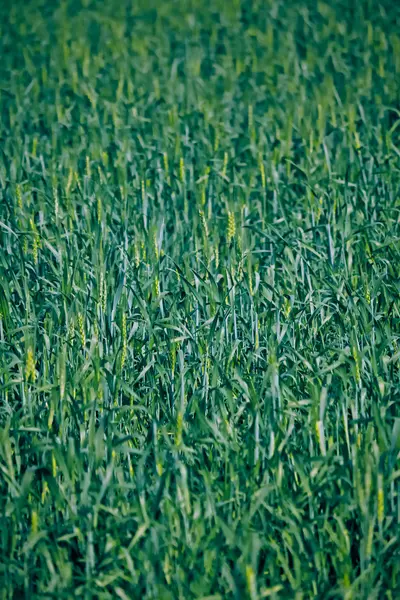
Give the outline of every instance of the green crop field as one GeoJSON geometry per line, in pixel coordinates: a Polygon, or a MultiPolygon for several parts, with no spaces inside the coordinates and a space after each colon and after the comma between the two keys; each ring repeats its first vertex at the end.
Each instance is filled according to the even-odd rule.
{"type": "Polygon", "coordinates": [[[400,598],[400,4],[387,0],[28,0],[2,1],[0,13],[0,599],[230,600],[292,599],[395,600],[400,598]]]}

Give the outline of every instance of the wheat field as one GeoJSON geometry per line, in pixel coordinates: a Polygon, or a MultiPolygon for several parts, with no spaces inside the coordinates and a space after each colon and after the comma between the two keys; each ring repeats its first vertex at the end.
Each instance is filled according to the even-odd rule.
{"type": "Polygon", "coordinates": [[[25,3],[5,1],[0,7],[0,599],[270,600],[291,599],[394,600],[400,598],[400,350],[400,7],[395,2],[362,0],[215,0],[146,0],[33,0],[25,3]]]}

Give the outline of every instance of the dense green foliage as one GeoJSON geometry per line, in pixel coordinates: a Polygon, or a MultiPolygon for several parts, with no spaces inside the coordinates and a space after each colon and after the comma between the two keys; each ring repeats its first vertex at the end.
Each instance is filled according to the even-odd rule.
{"type": "Polygon", "coordinates": [[[394,599],[400,596],[400,349],[400,126],[400,6],[386,1],[183,0],[59,1],[19,1],[0,6],[0,598],[199,599],[394,599]]]}

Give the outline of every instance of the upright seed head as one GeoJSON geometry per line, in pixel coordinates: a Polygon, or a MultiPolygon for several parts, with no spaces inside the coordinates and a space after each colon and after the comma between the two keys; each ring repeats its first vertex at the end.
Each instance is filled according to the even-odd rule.
{"type": "Polygon", "coordinates": [[[77,319],[79,335],[82,347],[85,347],[86,343],[86,337],[84,323],[84,318],[82,314],[83,313],[78,313],[77,319]]]}
{"type": "Polygon", "coordinates": [[[255,349],[258,350],[259,348],[259,331],[260,323],[259,325],[259,320],[257,317],[255,324],[255,349]]]}
{"type": "Polygon", "coordinates": [[[253,569],[251,565],[246,565],[246,580],[248,593],[251,600],[256,600],[258,596],[257,591],[256,576],[253,569]]]}
{"type": "Polygon", "coordinates": [[[52,456],[52,474],[53,478],[55,478],[57,474],[57,464],[55,456],[53,451],[52,456]]]}
{"type": "Polygon", "coordinates": [[[27,351],[26,363],[25,372],[26,381],[30,381],[34,382],[36,378],[36,373],[34,353],[34,352],[31,346],[27,351]]]}
{"type": "Polygon", "coordinates": [[[177,344],[173,343],[170,350],[171,363],[171,367],[172,377],[174,376],[176,363],[176,345],[177,344]]]}
{"type": "Polygon", "coordinates": [[[41,501],[42,505],[44,503],[47,495],[49,491],[48,485],[47,481],[44,481],[43,484],[42,488],[41,501]]]}
{"type": "Polygon", "coordinates": [[[38,232],[35,232],[34,235],[33,245],[32,250],[32,254],[35,266],[36,265],[38,264],[38,260],[40,243],[40,238],[38,232]]]}
{"type": "Polygon", "coordinates": [[[60,391],[60,395],[61,401],[64,397],[65,394],[66,378],[65,359],[62,355],[60,358],[59,367],[59,379],[60,391]]]}
{"type": "Polygon", "coordinates": [[[105,279],[103,279],[103,285],[102,304],[102,308],[103,312],[106,312],[107,302],[107,285],[105,279]]]}
{"type": "Polygon", "coordinates": [[[318,420],[315,424],[316,435],[317,439],[320,449],[322,455],[325,456],[326,454],[325,434],[323,422],[324,421],[318,420]]]}
{"type": "Polygon", "coordinates": [[[179,174],[181,182],[184,183],[185,181],[185,167],[184,158],[182,157],[180,158],[179,169],[179,174]]]}
{"type": "Polygon", "coordinates": [[[371,265],[375,263],[375,260],[371,251],[371,250],[370,246],[368,242],[366,242],[365,247],[368,261],[371,265]]]}
{"type": "Polygon", "coordinates": [[[127,320],[126,313],[123,313],[121,323],[121,331],[122,339],[123,343],[126,343],[127,337],[127,320]]]}
{"type": "Polygon", "coordinates": [[[205,238],[208,238],[209,234],[208,225],[206,220],[205,215],[203,210],[200,210],[199,213],[204,234],[205,238]]]}
{"type": "Polygon", "coordinates": [[[75,329],[73,321],[71,320],[68,327],[67,334],[67,341],[70,342],[72,341],[75,335],[75,329]]]}
{"type": "Polygon", "coordinates": [[[238,265],[237,264],[236,276],[237,274],[237,279],[240,283],[243,279],[244,273],[243,265],[243,261],[240,261],[238,265]]]}
{"type": "Polygon", "coordinates": [[[105,290],[104,279],[104,275],[102,271],[100,272],[99,283],[99,291],[98,304],[103,310],[104,302],[104,294],[105,290]]]}
{"type": "Polygon", "coordinates": [[[383,481],[383,477],[380,473],[378,476],[378,482],[377,503],[377,511],[378,521],[379,525],[381,525],[383,521],[384,517],[384,508],[385,510],[384,501],[383,481]]]}
{"type": "Polygon", "coordinates": [[[371,557],[372,553],[373,545],[373,537],[375,525],[375,517],[374,519],[370,521],[368,529],[367,540],[366,545],[366,549],[365,553],[367,561],[369,561],[371,557]]]}
{"type": "Polygon", "coordinates": [[[215,268],[218,269],[219,265],[219,248],[218,243],[216,243],[214,252],[215,268]]]}
{"type": "Polygon", "coordinates": [[[141,181],[141,190],[142,202],[145,202],[146,196],[145,181],[143,178],[141,181]]]}
{"type": "Polygon", "coordinates": [[[32,510],[31,517],[31,530],[33,534],[36,534],[38,531],[38,515],[36,511],[34,510],[32,510]]]}
{"type": "Polygon", "coordinates": [[[286,319],[289,317],[291,310],[291,305],[290,301],[288,297],[285,297],[284,304],[282,310],[283,314],[286,319]]]}
{"type": "Polygon", "coordinates": [[[264,190],[266,187],[266,179],[264,163],[262,159],[262,157],[260,157],[259,162],[259,167],[261,179],[262,187],[264,190]]]}
{"type": "Polygon", "coordinates": [[[127,321],[126,314],[125,312],[122,316],[121,329],[121,343],[122,341],[121,358],[120,369],[122,373],[126,360],[127,356],[127,321]]]}
{"type": "Polygon", "coordinates": [[[368,285],[369,284],[366,284],[365,289],[365,298],[368,304],[372,303],[371,302],[371,298],[370,289],[368,285]]]}
{"type": "Polygon", "coordinates": [[[227,237],[228,245],[234,238],[236,233],[236,229],[235,218],[233,211],[229,211],[228,214],[228,220],[227,237]]]}
{"type": "Polygon", "coordinates": [[[23,205],[23,200],[21,186],[20,184],[17,184],[16,189],[16,193],[17,203],[19,208],[22,209],[23,205]]]}
{"type": "Polygon", "coordinates": [[[99,197],[97,197],[97,220],[98,224],[100,224],[102,219],[102,205],[101,198],[99,197]]]}

